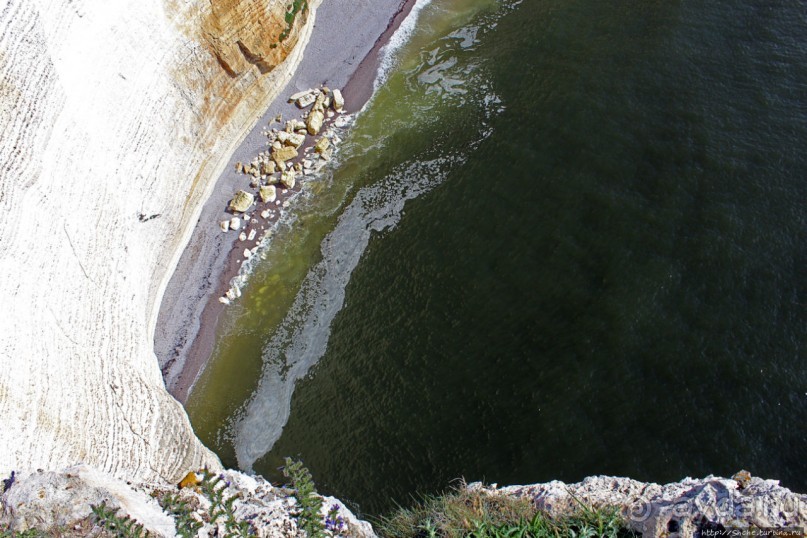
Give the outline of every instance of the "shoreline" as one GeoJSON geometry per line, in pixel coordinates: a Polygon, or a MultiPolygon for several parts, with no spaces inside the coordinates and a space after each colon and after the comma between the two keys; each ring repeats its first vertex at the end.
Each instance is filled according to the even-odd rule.
{"type": "MultiPolygon", "coordinates": [[[[256,239],[251,241],[238,241],[238,231],[223,233],[218,223],[233,216],[225,210],[232,194],[247,183],[247,177],[234,173],[236,162],[250,162],[261,151],[268,149],[263,131],[279,113],[286,119],[298,118],[303,111],[287,101],[288,96],[299,91],[324,85],[343,90],[346,114],[356,113],[372,97],[383,48],[414,6],[417,0],[365,0],[364,6],[356,6],[348,0],[331,0],[322,3],[315,13],[314,29],[295,74],[232,153],[203,207],[190,239],[163,294],[154,335],[154,347],[167,389],[184,406],[197,381],[207,365],[214,349],[220,317],[226,306],[218,301],[230,287],[231,280],[239,274],[244,250],[256,246],[263,231],[272,227],[281,216],[280,209],[262,221],[256,239]],[[360,28],[347,34],[342,30],[354,27],[360,28]]],[[[294,189],[277,189],[278,209],[302,188],[299,183],[294,189]]],[[[301,149],[313,144],[313,136],[301,149]]],[[[254,215],[267,204],[260,204],[254,215]]]]}

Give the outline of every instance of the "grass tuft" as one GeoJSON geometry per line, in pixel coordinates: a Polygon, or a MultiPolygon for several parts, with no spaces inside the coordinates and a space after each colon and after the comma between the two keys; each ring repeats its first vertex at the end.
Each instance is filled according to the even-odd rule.
{"type": "Polygon", "coordinates": [[[468,490],[462,487],[442,495],[425,497],[411,508],[399,508],[392,514],[377,521],[376,527],[383,538],[528,538],[561,537],[592,538],[596,537],[619,538],[634,536],[615,508],[593,509],[580,503],[580,509],[567,516],[555,518],[537,510],[529,500],[468,490]]]}

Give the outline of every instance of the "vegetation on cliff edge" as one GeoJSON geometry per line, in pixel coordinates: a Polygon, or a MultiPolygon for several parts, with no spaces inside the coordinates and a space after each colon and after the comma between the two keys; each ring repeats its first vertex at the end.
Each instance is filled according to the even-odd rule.
{"type": "Polygon", "coordinates": [[[537,510],[528,499],[494,495],[461,487],[443,495],[427,497],[409,508],[400,508],[390,516],[382,518],[375,523],[376,530],[385,538],[531,538],[554,537],[605,537],[610,538],[634,536],[615,508],[593,509],[581,504],[577,513],[556,518],[537,510]]]}

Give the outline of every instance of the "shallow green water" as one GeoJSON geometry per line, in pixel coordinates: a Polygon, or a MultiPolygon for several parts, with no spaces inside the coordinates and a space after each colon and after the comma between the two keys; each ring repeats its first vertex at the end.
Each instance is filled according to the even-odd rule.
{"type": "Polygon", "coordinates": [[[677,480],[686,475],[729,474],[741,468],[807,491],[807,368],[804,363],[807,169],[807,80],[806,15],[799,3],[752,0],[717,2],[436,0],[421,12],[417,30],[398,55],[400,61],[346,140],[338,166],[300,210],[298,220],[279,232],[237,306],[229,309],[213,361],[188,406],[196,430],[225,460],[273,478],[284,455],[301,456],[323,491],[351,501],[366,513],[378,513],[416,493],[438,491],[454,478],[505,483],[525,483],[606,473],[657,481],[677,480]]]}

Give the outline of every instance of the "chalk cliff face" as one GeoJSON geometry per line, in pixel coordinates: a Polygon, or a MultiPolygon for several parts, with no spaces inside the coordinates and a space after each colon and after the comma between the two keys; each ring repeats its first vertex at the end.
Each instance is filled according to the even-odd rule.
{"type": "Polygon", "coordinates": [[[316,0],[287,23],[285,0],[6,0],[0,8],[0,234],[0,476],[20,469],[59,468],[84,462],[121,478],[145,481],[178,480],[189,468],[219,467],[218,459],[196,439],[182,407],[167,393],[151,346],[161,295],[207,195],[230,152],[280,90],[296,66],[312,27],[316,0]]]}

